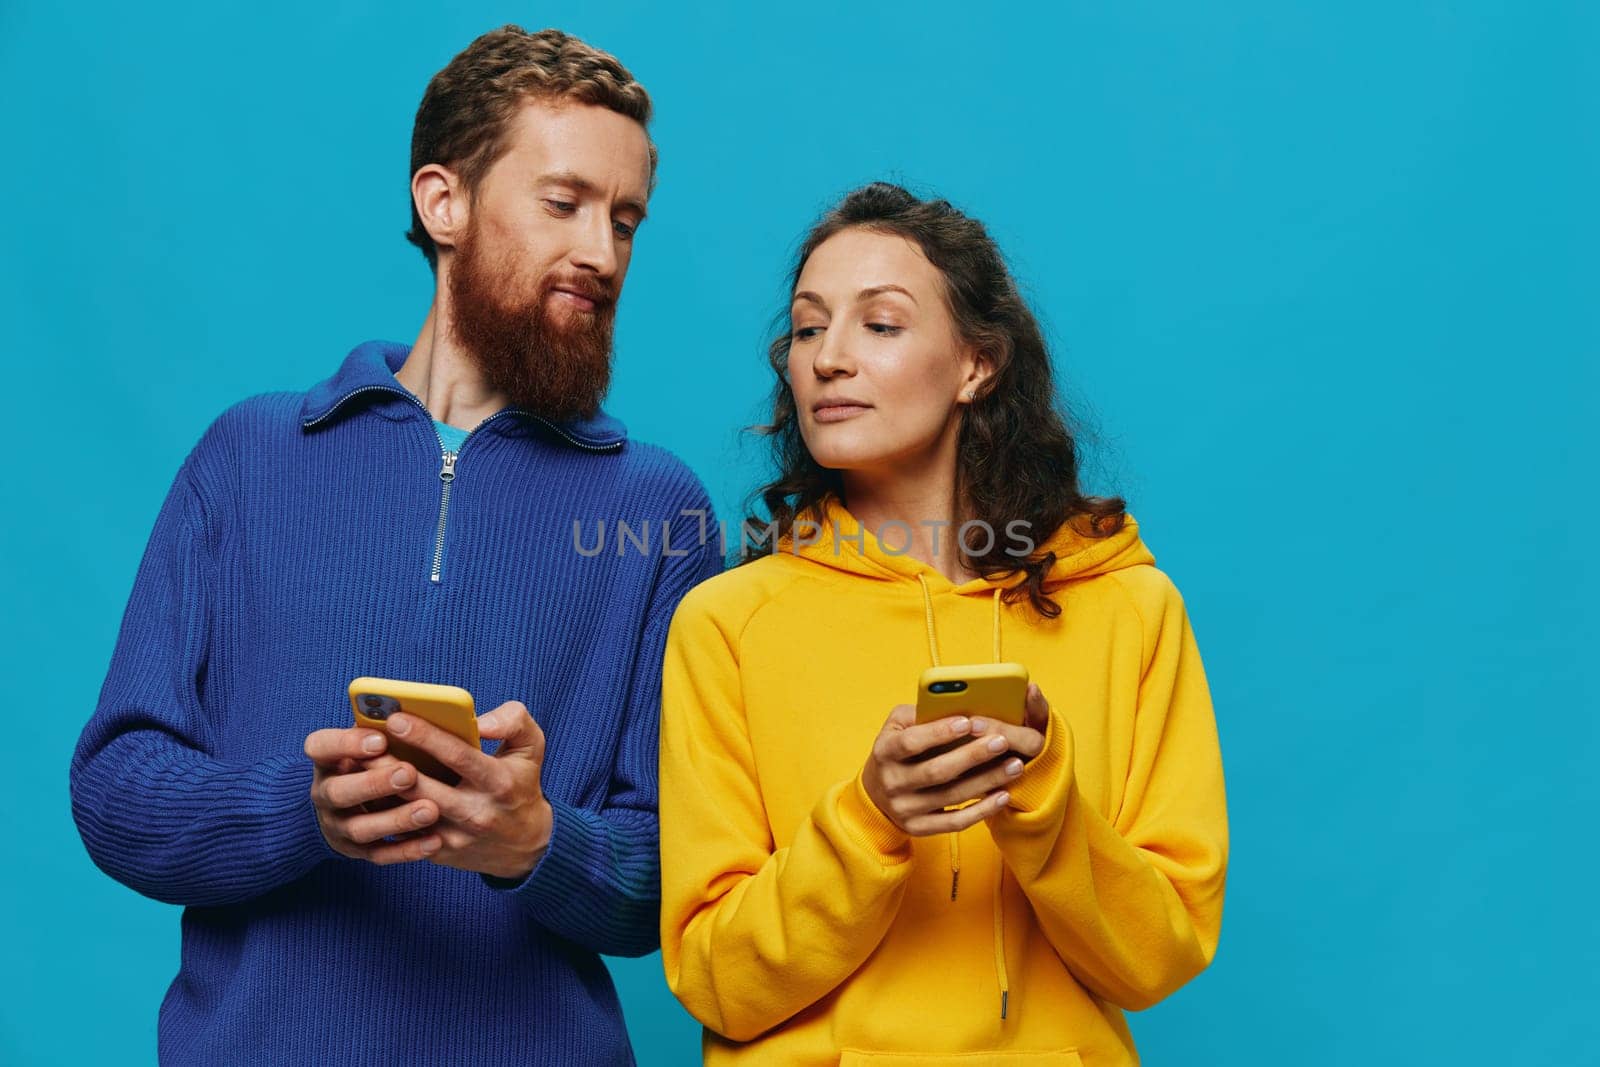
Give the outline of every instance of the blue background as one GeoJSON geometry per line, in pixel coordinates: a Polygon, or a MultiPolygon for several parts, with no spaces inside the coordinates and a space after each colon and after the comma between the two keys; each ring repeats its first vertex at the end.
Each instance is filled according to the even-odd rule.
{"type": "MultiPolygon", "coordinates": [[[[138,557],[171,476],[210,418],[245,394],[310,385],[363,338],[413,339],[432,290],[423,259],[405,242],[409,124],[427,78],[479,32],[504,22],[559,25],[621,56],[657,99],[661,179],[622,302],[614,410],[638,437],[674,447],[704,478],[727,516],[759,475],[761,455],[737,430],[763,417],[764,345],[796,238],[835,194],[882,175],[944,194],[991,224],[1047,325],[1071,396],[1103,431],[1094,487],[1121,491],[1191,606],[1214,693],[1228,774],[1234,850],[1222,944],[1215,966],[1169,1001],[1131,1020],[1148,1063],[1600,1063],[1594,793],[1596,754],[1594,499],[1600,160],[1600,16],[1581,3],[1055,4],[988,17],[947,5],[716,7],[353,3],[62,5],[0,2],[4,352],[11,444],[3,534],[8,738],[0,1062],[153,1062],[156,1008],[177,964],[178,912],[121,888],[90,865],[70,822],[65,767],[102,677],[138,557]]],[[[698,1029],[669,996],[653,957],[615,964],[642,1064],[695,1063],[698,1029]]]]}

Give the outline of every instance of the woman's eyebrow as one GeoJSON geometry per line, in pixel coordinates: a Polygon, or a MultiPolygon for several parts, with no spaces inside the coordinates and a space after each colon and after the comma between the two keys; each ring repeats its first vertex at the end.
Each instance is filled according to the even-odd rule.
{"type": "Polygon", "coordinates": [[[908,297],[913,303],[917,303],[916,299],[910,291],[898,285],[890,284],[885,284],[861,290],[858,294],[857,299],[864,300],[886,292],[898,292],[908,297]]]}
{"type": "MultiPolygon", "coordinates": [[[[915,296],[906,289],[898,285],[892,284],[885,284],[864,289],[857,294],[857,300],[865,300],[886,292],[898,292],[909,298],[913,303],[917,303],[915,296]]],[[[819,295],[811,291],[798,291],[793,295],[791,303],[805,300],[826,308],[827,304],[819,295]]]]}

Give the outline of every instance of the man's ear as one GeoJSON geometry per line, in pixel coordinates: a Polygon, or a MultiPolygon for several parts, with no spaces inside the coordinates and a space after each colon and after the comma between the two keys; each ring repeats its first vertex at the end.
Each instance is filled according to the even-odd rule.
{"type": "Polygon", "coordinates": [[[470,199],[458,173],[440,164],[428,164],[419,169],[413,176],[411,187],[413,202],[423,226],[439,249],[453,249],[466,229],[470,212],[470,199]]]}

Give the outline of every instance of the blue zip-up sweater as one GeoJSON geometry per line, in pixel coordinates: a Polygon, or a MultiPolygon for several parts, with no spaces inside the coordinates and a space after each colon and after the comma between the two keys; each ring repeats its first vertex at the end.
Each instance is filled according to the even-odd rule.
{"type": "Polygon", "coordinates": [[[690,470],[664,450],[628,440],[608,415],[559,425],[512,408],[478,426],[461,449],[448,487],[441,477],[441,448],[428,412],[393,379],[408,347],[373,341],[354,349],[335,376],[305,394],[262,395],[233,407],[212,425],[178,472],[139,569],[99,703],[70,765],[73,814],[92,859],[111,876],[150,898],[183,905],[181,965],[161,1007],[158,1045],[163,1064],[617,1064],[633,1061],[615,990],[599,954],[642,955],[658,947],[657,733],[660,668],[669,621],[684,592],[722,567],[707,494],[690,470]],[[548,736],[542,786],[556,814],[550,846],[526,880],[514,884],[424,862],[381,867],[333,853],[317,826],[303,741],[316,728],[352,725],[347,683],[362,674],[458,685],[473,692],[480,714],[510,699],[523,700],[548,736]]]}

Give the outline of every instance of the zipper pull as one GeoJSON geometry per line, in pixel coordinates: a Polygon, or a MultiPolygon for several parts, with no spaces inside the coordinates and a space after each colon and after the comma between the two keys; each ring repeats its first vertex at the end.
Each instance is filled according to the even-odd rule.
{"type": "Polygon", "coordinates": [[[440,473],[441,481],[448,483],[454,480],[455,474],[455,466],[457,459],[457,453],[453,451],[446,451],[443,455],[443,464],[440,473]]]}

